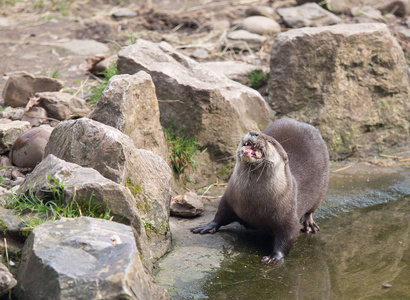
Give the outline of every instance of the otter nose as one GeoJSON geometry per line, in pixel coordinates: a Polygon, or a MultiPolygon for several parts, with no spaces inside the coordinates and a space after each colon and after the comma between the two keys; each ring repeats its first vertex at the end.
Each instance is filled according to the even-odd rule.
{"type": "Polygon", "coordinates": [[[259,134],[253,131],[252,131],[248,133],[252,136],[258,136],[259,134]]]}

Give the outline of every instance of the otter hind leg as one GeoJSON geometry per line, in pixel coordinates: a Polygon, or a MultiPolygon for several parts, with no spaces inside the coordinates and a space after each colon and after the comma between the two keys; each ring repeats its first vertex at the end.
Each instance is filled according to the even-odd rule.
{"type": "Polygon", "coordinates": [[[306,213],[301,219],[301,230],[304,232],[308,233],[312,233],[314,234],[321,230],[320,229],[318,225],[314,222],[313,218],[313,214],[311,211],[310,213],[306,213]]]}

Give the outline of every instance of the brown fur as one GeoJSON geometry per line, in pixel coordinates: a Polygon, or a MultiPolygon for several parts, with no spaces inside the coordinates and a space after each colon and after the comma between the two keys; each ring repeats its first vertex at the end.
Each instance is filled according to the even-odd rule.
{"type": "Polygon", "coordinates": [[[286,118],[274,122],[265,130],[261,133],[251,132],[244,136],[239,144],[237,152],[237,160],[234,171],[229,181],[228,186],[220,202],[218,210],[214,219],[211,223],[191,229],[193,233],[215,233],[220,227],[235,221],[258,228],[270,230],[274,236],[273,251],[271,255],[263,257],[262,262],[266,264],[272,264],[279,263],[284,256],[288,253],[302,225],[305,231],[314,233],[320,229],[313,221],[312,215],[323,199],[326,193],[328,182],[328,168],[329,160],[326,145],[317,129],[310,125],[286,118]],[[250,156],[246,151],[249,141],[254,150],[260,149],[264,153],[262,158],[250,156]]]}

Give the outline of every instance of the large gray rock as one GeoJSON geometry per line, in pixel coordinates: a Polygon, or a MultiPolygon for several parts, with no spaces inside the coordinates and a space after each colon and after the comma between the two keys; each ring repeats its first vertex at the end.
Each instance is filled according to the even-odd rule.
{"type": "Polygon", "coordinates": [[[165,291],[154,284],[149,274],[146,273],[139,256],[131,228],[125,225],[104,220],[82,217],[75,219],[63,218],[57,221],[47,222],[35,228],[27,240],[23,251],[21,264],[17,276],[18,284],[14,291],[17,298],[22,300],[55,299],[168,299],[165,291]],[[158,295],[153,295],[153,288],[162,292],[158,295]]]}
{"type": "Polygon", "coordinates": [[[53,129],[52,127],[37,127],[27,131],[17,138],[12,147],[10,154],[10,158],[13,164],[19,167],[26,168],[32,168],[36,166],[42,160],[45,148],[50,136],[53,129]]]}
{"type": "Polygon", "coordinates": [[[213,156],[225,157],[234,155],[238,137],[250,130],[263,129],[270,121],[270,111],[267,104],[259,94],[252,89],[230,80],[224,76],[215,73],[193,60],[173,50],[169,44],[165,43],[156,44],[151,42],[139,39],[136,43],[124,49],[119,52],[118,69],[121,74],[135,74],[143,69],[150,74],[154,82],[161,113],[161,123],[166,127],[170,127],[170,118],[171,116],[177,129],[185,131],[189,137],[194,135],[202,147],[207,147],[213,156]]]}
{"type": "Polygon", "coordinates": [[[63,86],[63,82],[57,79],[42,76],[36,77],[32,75],[25,72],[19,72],[11,75],[8,79],[4,88],[3,93],[4,104],[13,107],[24,107],[28,102],[30,97],[34,96],[35,93],[39,92],[52,91],[56,91],[60,90],[63,86]]]}
{"type": "Polygon", "coordinates": [[[341,18],[326,10],[321,7],[315,3],[307,3],[301,6],[291,7],[285,7],[277,9],[277,13],[282,17],[284,21],[288,26],[293,28],[308,27],[316,27],[336,24],[341,22],[341,18]]]}
{"type": "Polygon", "coordinates": [[[67,120],[76,117],[82,117],[87,115],[91,111],[84,99],[79,98],[67,93],[57,92],[44,92],[42,93],[37,93],[36,96],[40,98],[39,101],[39,105],[47,111],[47,115],[51,118],[59,120],[67,120]]]}
{"type": "Polygon", "coordinates": [[[145,221],[155,225],[150,234],[151,238],[150,243],[154,245],[155,257],[161,257],[170,247],[170,235],[168,227],[169,213],[169,208],[171,196],[170,183],[172,176],[171,170],[164,160],[150,151],[137,149],[129,137],[113,127],[85,118],[80,119],[62,122],[56,127],[51,135],[45,151],[45,156],[52,154],[66,161],[78,164],[82,166],[96,169],[105,177],[129,187],[137,203],[137,207],[145,221]]]}
{"type": "Polygon", "coordinates": [[[111,78],[102,94],[101,98],[89,118],[111,126],[126,134],[133,140],[136,147],[141,149],[149,150],[167,160],[168,151],[160,122],[160,116],[158,103],[155,92],[155,87],[149,74],[142,71],[134,75],[118,75],[111,78]]]}
{"type": "Polygon", "coordinates": [[[271,55],[271,67],[269,103],[280,115],[286,115],[316,125],[320,130],[328,146],[332,159],[342,159],[357,153],[366,153],[380,151],[395,145],[404,144],[409,141],[410,104],[408,67],[401,49],[397,42],[384,24],[359,24],[355,25],[340,25],[317,28],[306,28],[291,30],[278,36],[275,40],[271,55]]]}
{"type": "Polygon", "coordinates": [[[29,122],[23,121],[15,121],[8,123],[4,124],[0,124],[0,153],[3,153],[11,149],[13,144],[19,136],[31,128],[31,126],[29,122]]]}
{"type": "Polygon", "coordinates": [[[50,189],[49,183],[55,186],[57,182],[64,186],[63,197],[65,202],[68,203],[74,200],[81,205],[86,205],[91,197],[93,197],[93,205],[99,205],[102,213],[107,208],[116,221],[120,221],[132,227],[134,231],[138,249],[144,259],[149,259],[152,254],[148,242],[144,226],[139,213],[136,207],[136,203],[130,191],[122,185],[114,182],[104,177],[97,171],[91,168],[85,168],[76,164],[70,163],[60,159],[53,155],[48,155],[26,178],[21,187],[21,192],[26,194],[31,193],[40,199],[45,197],[50,189]]]}
{"type": "Polygon", "coordinates": [[[0,297],[8,293],[17,283],[13,276],[10,272],[7,267],[0,262],[0,297]]]}

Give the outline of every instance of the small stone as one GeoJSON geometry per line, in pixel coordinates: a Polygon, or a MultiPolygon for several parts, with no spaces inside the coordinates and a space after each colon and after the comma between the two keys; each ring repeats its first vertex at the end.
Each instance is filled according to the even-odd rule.
{"type": "Polygon", "coordinates": [[[410,13],[410,2],[408,1],[390,1],[376,8],[378,9],[383,13],[391,13],[399,17],[405,17],[409,15],[410,13]]]}
{"type": "MultiPolygon", "coordinates": [[[[47,129],[43,127],[34,128],[29,130],[20,136],[14,143],[12,147],[10,156],[13,164],[19,167],[26,168],[32,168],[36,166],[42,159],[44,152],[46,146],[52,131],[52,129],[47,129]]],[[[16,177],[22,177],[17,175],[16,177]]]]}
{"type": "Polygon", "coordinates": [[[94,73],[97,74],[101,73],[102,72],[113,66],[113,64],[116,64],[118,59],[118,55],[112,55],[97,63],[94,68],[94,73]]]}
{"type": "Polygon", "coordinates": [[[282,17],[284,21],[288,26],[293,28],[310,27],[317,27],[331,25],[341,22],[340,18],[334,14],[326,10],[321,7],[316,3],[307,3],[299,6],[293,7],[278,8],[277,13],[282,17]]]}
{"type": "Polygon", "coordinates": [[[98,42],[94,40],[78,40],[74,39],[70,41],[65,43],[59,44],[59,47],[67,50],[75,54],[83,56],[88,56],[95,55],[103,53],[107,53],[110,52],[108,46],[100,42],[98,42]]]}
{"type": "Polygon", "coordinates": [[[192,57],[199,59],[203,59],[209,57],[209,53],[206,49],[202,48],[200,48],[196,49],[192,54],[192,57]]]}
{"type": "Polygon", "coordinates": [[[6,266],[1,263],[0,264],[0,296],[6,295],[15,285],[16,287],[17,282],[6,266]]]}
{"type": "Polygon", "coordinates": [[[117,10],[119,11],[115,11],[112,15],[112,17],[117,19],[126,18],[133,18],[139,15],[138,14],[138,13],[134,11],[130,10],[117,10]]]}
{"type": "Polygon", "coordinates": [[[201,64],[207,67],[213,71],[218,73],[223,74],[229,78],[229,79],[234,80],[243,84],[247,84],[248,80],[248,73],[256,70],[260,71],[264,71],[262,67],[238,61],[216,61],[214,62],[205,62],[201,64]]]}
{"type": "Polygon", "coordinates": [[[36,94],[39,98],[39,105],[47,111],[47,115],[51,118],[59,120],[67,120],[76,117],[82,117],[87,115],[91,111],[87,104],[85,100],[72,95],[67,93],[57,92],[46,92],[36,94]]]}
{"type": "Polygon", "coordinates": [[[4,88],[3,93],[4,104],[13,107],[24,107],[28,102],[30,97],[34,96],[35,92],[58,91],[63,87],[63,82],[57,79],[42,76],[36,77],[32,75],[25,72],[19,72],[11,75],[8,79],[4,88]]]}
{"type": "Polygon", "coordinates": [[[21,134],[25,132],[31,128],[31,126],[29,122],[17,121],[13,121],[13,122],[6,124],[0,124],[0,153],[3,153],[11,149],[11,148],[15,141],[21,134]]]}
{"type": "Polygon", "coordinates": [[[32,127],[33,126],[38,126],[40,125],[47,120],[47,112],[44,108],[40,107],[32,107],[27,111],[26,111],[21,119],[21,121],[26,121],[30,123],[32,127]]]}
{"type": "Polygon", "coordinates": [[[1,112],[1,116],[2,118],[6,118],[12,120],[21,120],[24,114],[24,108],[14,108],[10,106],[8,106],[1,112]]]}
{"type": "Polygon", "coordinates": [[[260,35],[244,30],[237,30],[232,32],[231,32],[226,36],[228,37],[228,41],[226,42],[226,46],[232,48],[243,50],[247,50],[250,48],[260,48],[262,45],[266,40],[266,38],[260,35]]]}
{"type": "Polygon", "coordinates": [[[272,34],[279,33],[281,32],[281,28],[279,24],[274,20],[270,18],[262,16],[252,16],[243,20],[240,25],[241,28],[248,31],[252,33],[261,34],[272,34]]]}
{"type": "Polygon", "coordinates": [[[384,21],[383,15],[382,15],[381,11],[369,6],[356,6],[351,8],[351,14],[355,17],[355,21],[359,23],[380,22],[384,21]]]}
{"type": "Polygon", "coordinates": [[[249,16],[274,16],[275,14],[275,12],[273,8],[268,6],[251,6],[246,10],[246,14],[249,16]]]}
{"type": "Polygon", "coordinates": [[[199,196],[194,192],[190,192],[183,195],[178,196],[174,197],[171,201],[171,215],[185,217],[194,217],[200,214],[204,211],[204,206],[199,196]]]}

